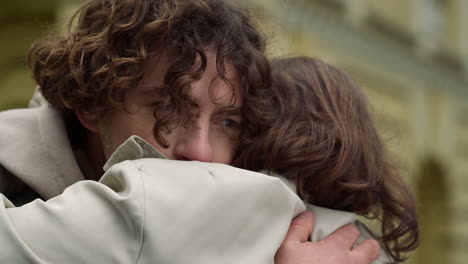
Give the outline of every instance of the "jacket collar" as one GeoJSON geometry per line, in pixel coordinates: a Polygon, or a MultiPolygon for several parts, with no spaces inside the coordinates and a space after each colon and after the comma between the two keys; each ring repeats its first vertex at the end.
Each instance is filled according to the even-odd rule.
{"type": "Polygon", "coordinates": [[[26,109],[20,109],[7,111],[0,113],[0,129],[1,133],[0,142],[0,163],[9,171],[15,175],[22,181],[33,189],[46,200],[62,193],[65,188],[78,181],[85,179],[76,161],[71,147],[62,115],[58,110],[46,103],[39,106],[26,109]]]}
{"type": "Polygon", "coordinates": [[[143,139],[135,135],[130,137],[115,150],[106,163],[103,168],[106,171],[111,167],[116,164],[126,160],[131,160],[147,158],[154,158],[167,159],[166,157],[149,143],[143,139]]]}

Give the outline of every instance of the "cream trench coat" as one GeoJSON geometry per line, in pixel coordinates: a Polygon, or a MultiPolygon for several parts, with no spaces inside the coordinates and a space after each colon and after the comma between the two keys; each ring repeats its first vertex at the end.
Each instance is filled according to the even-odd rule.
{"type": "MultiPolygon", "coordinates": [[[[150,263],[167,264],[198,263],[203,264],[236,263],[249,264],[274,263],[274,256],[285,236],[292,218],[307,209],[304,204],[281,177],[273,177],[220,164],[166,160],[148,144],[137,137],[132,137],[116,151],[105,166],[106,172],[100,182],[82,181],[72,185],[62,194],[45,202],[39,199],[20,207],[14,207],[5,196],[0,195],[0,263],[150,263]]],[[[316,225],[311,241],[318,241],[345,224],[355,222],[361,232],[361,240],[371,236],[366,227],[358,222],[354,214],[309,206],[316,218],[316,225]]],[[[387,263],[388,257],[383,253],[375,263],[387,263]]]]}

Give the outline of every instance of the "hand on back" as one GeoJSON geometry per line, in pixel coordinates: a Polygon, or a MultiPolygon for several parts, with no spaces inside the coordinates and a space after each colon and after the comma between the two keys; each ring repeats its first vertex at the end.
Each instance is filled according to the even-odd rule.
{"type": "Polygon", "coordinates": [[[316,242],[309,242],[308,239],[314,228],[314,218],[311,212],[306,211],[293,220],[283,243],[275,255],[275,264],[370,264],[380,255],[380,244],[375,240],[371,239],[367,240],[353,248],[358,239],[360,234],[357,228],[353,225],[347,225],[339,229],[322,241],[316,242]]]}

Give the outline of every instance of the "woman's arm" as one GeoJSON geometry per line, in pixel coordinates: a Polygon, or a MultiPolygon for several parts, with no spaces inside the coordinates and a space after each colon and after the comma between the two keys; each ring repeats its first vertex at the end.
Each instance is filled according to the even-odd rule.
{"type": "Polygon", "coordinates": [[[325,239],[319,242],[309,242],[308,239],[314,229],[314,222],[313,215],[307,211],[295,218],[291,224],[288,234],[275,257],[275,264],[345,264],[370,264],[378,258],[380,253],[380,247],[377,241],[373,240],[366,240],[358,246],[352,249],[352,245],[359,239],[359,232],[354,225],[348,225],[339,229],[325,239]]]}
{"type": "MultiPolygon", "coordinates": [[[[278,180],[268,176],[223,165],[150,159],[134,161],[126,161],[111,168],[102,179],[100,183],[88,181],[80,182],[69,187],[63,194],[46,202],[39,200],[15,209],[4,196],[0,208],[0,263],[91,263],[135,263],[137,259],[162,263],[223,263],[227,259],[232,263],[272,263],[276,251],[286,235],[290,221],[297,212],[304,209],[300,199],[278,180]]],[[[298,258],[312,264],[370,263],[362,259],[368,255],[338,245],[339,236],[319,243],[304,243],[296,238],[301,235],[301,221],[310,224],[306,216],[293,221],[285,241],[276,255],[276,264],[296,264],[298,258]],[[330,252],[342,258],[329,258],[330,252]]],[[[312,229],[309,224],[308,232],[312,229]]]]}
{"type": "Polygon", "coordinates": [[[21,207],[15,208],[2,194],[0,201],[0,263],[92,263],[118,263],[135,263],[141,246],[141,226],[143,214],[143,203],[138,201],[142,196],[140,190],[131,184],[119,190],[111,188],[97,182],[85,181],[73,185],[66,189],[64,193],[46,202],[38,199],[21,207]]]}

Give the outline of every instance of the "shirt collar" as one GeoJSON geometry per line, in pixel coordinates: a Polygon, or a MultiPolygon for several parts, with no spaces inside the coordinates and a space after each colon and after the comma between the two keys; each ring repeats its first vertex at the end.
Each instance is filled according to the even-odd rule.
{"type": "Polygon", "coordinates": [[[138,136],[135,135],[131,136],[123,143],[117,148],[107,161],[103,168],[105,172],[111,167],[116,164],[126,160],[131,160],[147,158],[151,158],[168,159],[163,154],[146,141],[138,136]]]}

